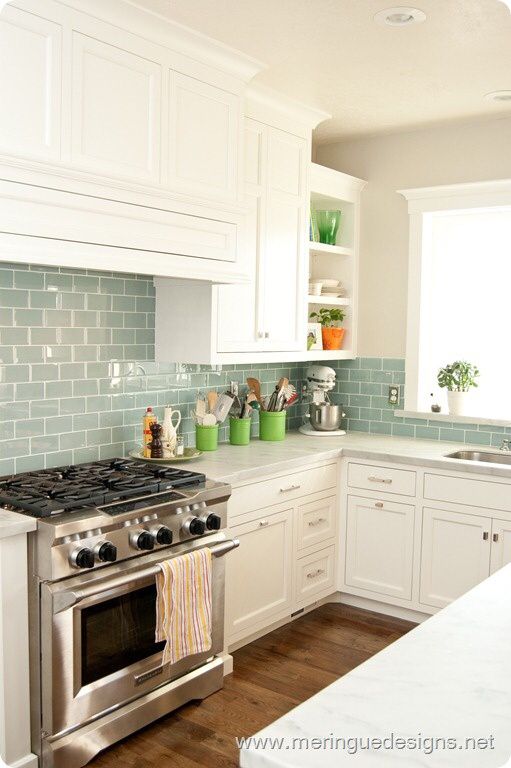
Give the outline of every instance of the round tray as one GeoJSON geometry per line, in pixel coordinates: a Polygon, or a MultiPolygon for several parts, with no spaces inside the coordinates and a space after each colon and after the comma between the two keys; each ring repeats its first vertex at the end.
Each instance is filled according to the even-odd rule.
{"type": "Polygon", "coordinates": [[[140,450],[136,449],[129,451],[129,456],[136,459],[152,463],[166,464],[171,465],[175,463],[195,459],[202,455],[202,451],[200,451],[195,448],[188,447],[184,449],[184,455],[167,458],[148,458],[143,455],[140,450]]]}

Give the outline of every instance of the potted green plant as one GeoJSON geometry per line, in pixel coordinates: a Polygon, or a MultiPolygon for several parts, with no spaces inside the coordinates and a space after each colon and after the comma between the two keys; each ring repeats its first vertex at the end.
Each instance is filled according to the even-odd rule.
{"type": "Polygon", "coordinates": [[[336,350],[341,349],[343,340],[345,333],[345,329],[336,325],[344,320],[345,316],[345,312],[341,309],[337,308],[332,308],[328,309],[323,307],[317,312],[312,312],[309,316],[310,320],[315,320],[321,324],[322,328],[322,333],[323,349],[328,350],[336,350]]]}
{"type": "Polygon", "coordinates": [[[474,364],[464,361],[456,361],[451,364],[447,365],[439,370],[437,377],[438,385],[442,388],[446,388],[447,390],[449,413],[453,415],[467,415],[467,400],[470,389],[478,386],[476,380],[480,373],[478,368],[474,364]]]}

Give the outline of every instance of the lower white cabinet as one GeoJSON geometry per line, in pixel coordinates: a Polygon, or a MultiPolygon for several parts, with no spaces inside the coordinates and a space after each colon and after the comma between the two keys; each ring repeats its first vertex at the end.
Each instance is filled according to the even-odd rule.
{"type": "Polygon", "coordinates": [[[409,504],[397,503],[393,501],[347,496],[346,552],[345,582],[350,586],[410,601],[412,595],[412,580],[415,506],[409,504]]]}
{"type": "Polygon", "coordinates": [[[442,508],[424,508],[423,513],[423,525],[420,602],[434,607],[444,607],[489,576],[492,520],[487,517],[450,511],[442,508]]]}
{"type": "Polygon", "coordinates": [[[229,505],[229,533],[240,540],[240,545],[226,560],[226,584],[225,635],[227,648],[245,641],[314,602],[335,592],[338,553],[337,536],[339,514],[337,488],[338,465],[331,463],[302,469],[297,479],[297,472],[269,477],[234,488],[229,505]],[[255,500],[263,507],[254,509],[255,500]]]}
{"type": "Polygon", "coordinates": [[[327,548],[313,552],[299,559],[295,565],[295,603],[298,605],[303,602],[308,603],[326,590],[330,592],[334,591],[335,559],[336,548],[333,544],[327,548]]]}
{"type": "Polygon", "coordinates": [[[242,634],[248,629],[255,631],[260,627],[271,623],[278,615],[290,612],[292,600],[292,507],[284,510],[269,514],[231,527],[231,534],[240,540],[240,547],[233,551],[226,562],[226,632],[228,639],[242,634]]]}
{"type": "Polygon", "coordinates": [[[506,521],[493,518],[492,525],[491,565],[490,567],[491,573],[493,573],[511,562],[511,521],[506,521]]]}

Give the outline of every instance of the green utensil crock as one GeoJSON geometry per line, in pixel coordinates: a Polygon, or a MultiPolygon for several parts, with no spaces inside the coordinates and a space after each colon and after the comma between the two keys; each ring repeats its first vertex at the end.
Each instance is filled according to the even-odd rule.
{"type": "Polygon", "coordinates": [[[260,439],[264,441],[281,441],[285,439],[286,425],[286,411],[275,412],[265,411],[260,411],[259,434],[260,439]]]}
{"type": "Polygon", "coordinates": [[[203,451],[215,451],[218,447],[218,443],[219,425],[217,424],[211,426],[207,426],[196,424],[196,449],[203,451]]]}
{"type": "Polygon", "coordinates": [[[251,418],[234,418],[230,417],[230,443],[233,445],[248,445],[250,440],[251,418]]]}

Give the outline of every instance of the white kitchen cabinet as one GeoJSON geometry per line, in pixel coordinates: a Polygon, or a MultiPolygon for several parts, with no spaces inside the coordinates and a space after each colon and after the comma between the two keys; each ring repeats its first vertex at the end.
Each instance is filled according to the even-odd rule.
{"type": "Polygon", "coordinates": [[[156,357],[160,360],[181,360],[201,364],[225,364],[244,362],[250,353],[250,362],[306,358],[305,346],[307,314],[307,262],[310,149],[312,127],[324,116],[290,103],[280,95],[272,94],[263,106],[248,99],[244,124],[244,153],[245,225],[239,248],[239,266],[249,280],[240,286],[186,284],[160,280],[157,284],[157,296],[166,306],[194,306],[198,322],[185,326],[178,336],[170,334],[165,324],[156,323],[156,357]],[[197,325],[204,330],[199,340],[196,333],[197,325]]]}
{"type": "Polygon", "coordinates": [[[131,51],[74,31],[72,41],[73,56],[72,77],[72,163],[97,174],[131,178],[159,183],[160,167],[161,84],[161,65],[131,51]]]}
{"type": "Polygon", "coordinates": [[[334,587],[336,548],[333,544],[327,548],[312,552],[296,561],[295,566],[295,602],[297,606],[303,603],[308,604],[324,595],[332,594],[334,587]]]}
{"type": "Polygon", "coordinates": [[[347,496],[346,552],[345,581],[350,586],[410,601],[412,594],[412,580],[415,509],[413,505],[384,500],[347,496]]]}
{"type": "Polygon", "coordinates": [[[240,144],[241,116],[241,104],[238,96],[182,73],[169,71],[168,126],[169,183],[175,188],[188,194],[235,200],[238,193],[238,155],[240,144]]]}
{"type": "Polygon", "coordinates": [[[331,463],[324,465],[306,467],[299,473],[280,474],[245,483],[233,489],[228,508],[229,535],[239,538],[240,545],[226,562],[226,615],[225,626],[226,648],[241,644],[280,621],[289,619],[293,613],[334,592],[337,567],[338,496],[337,491],[338,463],[331,463]]]}
{"type": "Polygon", "coordinates": [[[511,562],[511,521],[492,519],[492,536],[491,555],[490,572],[493,573],[511,562]]]}
{"type": "Polygon", "coordinates": [[[228,638],[232,639],[249,631],[256,631],[261,627],[270,624],[280,616],[290,613],[292,601],[292,507],[277,512],[263,511],[252,520],[231,527],[230,534],[240,539],[240,547],[232,552],[226,563],[226,630],[228,638]]]}
{"type": "Polygon", "coordinates": [[[302,138],[252,120],[247,120],[246,143],[248,148],[246,188],[249,208],[245,245],[251,264],[251,282],[244,289],[245,301],[230,288],[218,287],[218,352],[258,350],[287,351],[298,350],[302,347],[305,330],[303,308],[305,297],[306,187],[308,142],[302,138]]]}
{"type": "Polygon", "coordinates": [[[424,508],[423,516],[420,602],[435,607],[444,607],[489,576],[491,539],[491,519],[477,514],[467,514],[440,508],[424,508]]]}
{"type": "Polygon", "coordinates": [[[62,3],[51,0],[17,0],[16,7],[3,8],[0,20],[0,97],[3,115],[0,127],[1,203],[7,208],[0,235],[0,258],[41,264],[126,271],[225,284],[242,282],[248,278],[239,266],[245,209],[242,204],[242,112],[247,84],[262,66],[248,57],[122,0],[72,0],[62,3]]]}
{"type": "Polygon", "coordinates": [[[62,28],[58,23],[8,5],[2,8],[0,15],[0,99],[1,109],[0,132],[0,153],[52,161],[59,159],[61,132],[61,90],[62,28]]]}

